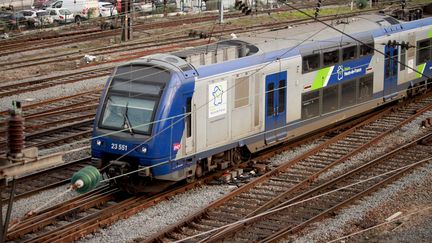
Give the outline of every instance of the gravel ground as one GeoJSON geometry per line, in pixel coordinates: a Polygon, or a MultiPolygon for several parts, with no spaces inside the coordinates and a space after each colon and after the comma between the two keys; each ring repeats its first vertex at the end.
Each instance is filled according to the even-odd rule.
{"type": "MultiPolygon", "coordinates": [[[[304,242],[326,242],[370,227],[383,222],[388,217],[399,211],[403,212],[402,216],[431,206],[432,202],[432,195],[429,190],[432,186],[432,162],[420,168],[392,184],[368,197],[361,200],[354,206],[342,210],[337,216],[321,221],[302,231],[304,235],[300,236],[295,236],[286,241],[299,243],[304,242]]],[[[431,214],[421,213],[412,216],[407,219],[399,219],[403,226],[393,230],[396,224],[393,224],[355,236],[351,241],[368,242],[429,242],[432,237],[431,225],[432,221],[431,214]],[[421,216],[419,221],[416,217],[421,216]]]]}
{"type": "MultiPolygon", "coordinates": [[[[213,201],[221,197],[232,190],[234,187],[227,185],[219,185],[217,186],[205,186],[174,197],[171,200],[163,202],[127,219],[118,222],[113,225],[94,234],[86,237],[83,241],[94,242],[121,242],[130,241],[137,238],[145,238],[164,228],[193,213],[213,201]]],[[[322,227],[320,223],[315,227],[320,229],[316,234],[317,228],[309,234],[296,239],[300,242],[305,242],[329,240],[339,237],[350,231],[345,231],[345,222],[351,221],[359,218],[358,215],[367,215],[364,209],[372,209],[379,206],[379,203],[388,200],[392,193],[384,193],[385,198],[379,198],[379,195],[372,197],[374,200],[359,208],[339,219],[329,220],[333,223],[323,222],[326,227],[322,227]],[[321,238],[324,233],[327,238],[321,238]]],[[[385,146],[391,142],[395,146],[418,135],[421,130],[418,124],[426,117],[431,117],[432,111],[419,118],[395,133],[387,136],[386,141],[358,155],[358,161],[364,161],[373,156],[372,154],[382,154],[385,150],[385,146]]],[[[65,191],[65,187],[62,187],[41,193],[28,199],[19,200],[14,206],[13,218],[24,215],[29,209],[37,207],[41,205],[53,196],[65,191]]],[[[293,158],[319,145],[319,143],[310,143],[299,148],[284,152],[269,159],[271,165],[275,166],[293,158]]],[[[406,187],[413,183],[424,181],[424,177],[431,176],[426,173],[429,169],[425,170],[420,170],[420,172],[413,173],[415,179],[409,177],[408,181],[403,184],[406,187]]],[[[75,145],[69,146],[68,145],[54,149],[48,152],[66,151],[88,144],[84,141],[75,145]]],[[[88,155],[89,150],[85,149],[67,156],[73,159],[82,156],[88,155]]],[[[344,166],[336,167],[335,170],[344,170],[355,164],[354,159],[346,162],[344,166]]],[[[60,199],[66,200],[76,194],[68,193],[60,199]]],[[[323,178],[331,175],[331,171],[329,171],[323,178]]],[[[351,229],[354,227],[350,226],[347,228],[351,229]]],[[[405,228],[400,227],[401,231],[405,228]]],[[[400,184],[398,188],[402,187],[400,184]]]]}

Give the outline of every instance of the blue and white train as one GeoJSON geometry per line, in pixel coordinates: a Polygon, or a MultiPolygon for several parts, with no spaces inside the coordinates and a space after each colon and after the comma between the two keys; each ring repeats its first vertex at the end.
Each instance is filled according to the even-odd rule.
{"type": "Polygon", "coordinates": [[[105,170],[109,177],[119,176],[115,181],[121,187],[131,192],[154,191],[181,180],[191,180],[213,170],[223,168],[230,164],[239,162],[245,152],[253,153],[284,141],[291,140],[365,112],[396,99],[420,92],[432,86],[432,17],[410,22],[400,22],[392,17],[377,15],[365,15],[330,23],[336,28],[358,39],[360,43],[320,23],[296,26],[281,30],[249,35],[198,48],[192,48],[177,53],[149,55],[117,67],[105,86],[95,120],[92,145],[92,156],[95,163],[105,170]]]}

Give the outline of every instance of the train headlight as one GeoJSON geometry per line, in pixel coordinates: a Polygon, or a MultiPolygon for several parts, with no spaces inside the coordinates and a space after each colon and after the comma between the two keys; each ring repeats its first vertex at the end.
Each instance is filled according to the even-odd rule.
{"type": "Polygon", "coordinates": [[[145,152],[146,154],[148,150],[147,147],[143,146],[141,148],[141,152],[145,154],[145,152]]]}
{"type": "Polygon", "coordinates": [[[99,146],[102,146],[103,142],[100,140],[96,140],[96,144],[99,146]]]}

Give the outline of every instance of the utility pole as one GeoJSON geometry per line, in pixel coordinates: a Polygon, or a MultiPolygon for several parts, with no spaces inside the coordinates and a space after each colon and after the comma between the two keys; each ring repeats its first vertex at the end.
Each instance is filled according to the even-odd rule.
{"type": "Polygon", "coordinates": [[[121,21],[122,29],[121,40],[124,41],[128,41],[132,39],[132,29],[131,25],[132,19],[130,15],[131,14],[132,4],[131,0],[124,0],[123,2],[122,0],[121,17],[121,21]],[[124,1],[124,5],[123,3],[124,1]]]}
{"type": "Polygon", "coordinates": [[[223,0],[220,0],[220,5],[219,18],[220,16],[219,23],[222,24],[223,24],[224,20],[223,12],[224,10],[223,4],[223,0]]]}

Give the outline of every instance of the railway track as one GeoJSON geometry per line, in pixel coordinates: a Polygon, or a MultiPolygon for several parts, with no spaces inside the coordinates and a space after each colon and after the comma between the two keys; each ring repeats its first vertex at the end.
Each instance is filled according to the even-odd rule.
{"type": "MultiPolygon", "coordinates": [[[[22,93],[32,91],[38,90],[58,85],[77,82],[88,79],[106,76],[110,75],[114,66],[109,67],[97,68],[91,70],[75,72],[54,77],[37,79],[32,81],[23,82],[7,85],[0,86],[0,98],[14,94],[18,92],[22,93]]],[[[151,41],[145,46],[148,48],[152,47],[153,49],[132,53],[117,59],[109,61],[111,62],[109,63],[122,62],[141,57],[142,56],[160,52],[174,51],[185,47],[196,46],[207,44],[207,41],[193,38],[187,35],[182,37],[174,37],[169,40],[155,43],[151,41]]],[[[284,26],[288,23],[292,24],[296,23],[305,24],[312,21],[303,19],[301,20],[293,20],[288,22],[257,25],[246,28],[239,28],[241,27],[232,28],[216,31],[212,34],[218,34],[231,33],[232,31],[241,32],[248,32],[251,30],[259,31],[260,30],[284,26]]],[[[329,20],[341,17],[341,15],[335,16],[324,17],[323,20],[329,20]]],[[[143,48],[142,44],[141,46],[129,47],[129,50],[143,48]]],[[[60,60],[52,60],[47,62],[57,62],[60,60]]],[[[107,52],[112,53],[117,51],[110,50],[107,52]]],[[[22,68],[21,64],[16,67],[22,68]]],[[[346,16],[353,16],[350,14],[346,16]]],[[[76,59],[81,58],[77,56],[76,59]]]]}
{"type": "MultiPolygon", "coordinates": [[[[72,95],[57,98],[49,99],[32,104],[28,104],[24,103],[22,106],[23,116],[26,118],[36,117],[40,117],[57,112],[67,111],[68,109],[72,109],[79,108],[86,105],[97,104],[99,100],[101,89],[94,89],[96,90],[82,92],[72,95]]],[[[8,111],[0,111],[0,129],[4,127],[8,118],[8,111]]]]}
{"type": "Polygon", "coordinates": [[[297,232],[314,222],[319,220],[354,202],[362,197],[371,193],[381,188],[402,176],[405,173],[419,166],[432,162],[432,152],[431,145],[423,142],[428,137],[432,137],[432,130],[430,133],[390,152],[366,164],[351,170],[330,181],[323,183],[319,182],[313,183],[307,188],[306,192],[299,194],[285,194],[283,198],[279,198],[279,203],[274,205],[266,211],[261,210],[253,212],[243,218],[257,217],[253,220],[247,221],[219,232],[203,240],[203,242],[211,242],[219,240],[241,242],[273,242],[282,238],[291,233],[297,232]],[[261,211],[262,218],[256,215],[261,211]],[[270,213],[271,209],[275,212],[270,213]]]}
{"type": "MultiPolygon", "coordinates": [[[[23,116],[25,119],[25,147],[35,146],[41,149],[48,148],[72,142],[90,138],[95,112],[98,104],[100,93],[100,89],[95,91],[85,92],[70,96],[48,100],[38,103],[23,106],[23,116]]],[[[6,136],[7,132],[7,112],[0,112],[0,133],[3,137],[0,141],[0,153],[6,152],[7,146],[6,136]]]]}
{"type": "MultiPolygon", "coordinates": [[[[192,241],[204,240],[210,236],[209,241],[225,236],[224,232],[219,235],[205,234],[205,232],[227,225],[266,211],[278,205],[286,199],[303,193],[305,188],[309,187],[316,182],[318,177],[335,166],[344,162],[378,142],[386,135],[412,120],[427,111],[432,109],[432,97],[426,97],[417,102],[395,108],[391,108],[341,133],[308,152],[275,168],[257,179],[245,185],[223,198],[213,203],[207,208],[195,214],[172,227],[150,238],[148,242],[161,242],[183,240],[201,233],[204,234],[192,241]]],[[[263,239],[271,236],[259,236],[263,239]]],[[[287,223],[278,227],[283,228],[287,223]]]]}
{"type": "Polygon", "coordinates": [[[78,82],[80,81],[98,77],[108,76],[112,73],[113,67],[105,67],[86,71],[79,71],[72,74],[66,74],[48,78],[43,78],[30,81],[23,82],[0,86],[0,98],[12,95],[19,93],[23,93],[42,89],[58,85],[78,82]]]}
{"type": "MultiPolygon", "coordinates": [[[[212,209],[207,209],[204,215],[202,211],[192,218],[201,218],[198,222],[189,221],[183,225],[178,225],[184,230],[189,226],[202,225],[201,229],[217,228],[218,222],[214,223],[213,218],[207,218],[214,213],[220,216],[224,221],[222,225],[226,224],[226,220],[234,222],[247,216],[260,213],[276,206],[283,198],[301,195],[302,191],[297,189],[315,185],[317,176],[336,164],[335,160],[341,162],[377,141],[383,136],[428,110],[432,109],[432,96],[410,105],[399,107],[394,111],[390,108],[343,132],[333,137],[322,137],[324,143],[306,154],[269,172],[258,179],[234,191],[230,201],[220,200],[212,204],[212,209]],[[374,133],[374,137],[367,136],[365,140],[357,140],[365,134],[366,128],[380,133],[374,133]],[[343,155],[337,152],[338,147],[348,151],[343,155]],[[246,210],[237,210],[242,204],[246,210]],[[350,141],[351,147],[343,142],[350,141]],[[213,222],[209,226],[204,222],[213,222]],[[275,200],[270,204],[268,199],[275,200]],[[324,161],[316,161],[317,157],[324,161]],[[222,211],[222,216],[216,213],[222,211]],[[239,215],[233,212],[242,213],[239,215]]],[[[8,234],[8,240],[16,240],[30,242],[38,242],[43,241],[58,242],[75,240],[102,227],[109,225],[118,220],[132,215],[179,192],[191,189],[204,182],[198,180],[195,184],[189,184],[184,188],[174,189],[166,193],[152,196],[147,195],[141,196],[125,197],[115,189],[104,188],[99,191],[93,192],[43,211],[34,216],[22,220],[19,224],[12,226],[8,234]]],[[[166,235],[182,235],[182,233],[165,231],[166,235]]],[[[164,239],[159,236],[153,239],[164,239]]],[[[195,227],[192,232],[197,232],[195,227]]],[[[217,177],[221,175],[212,175],[217,177]]]]}
{"type": "MultiPolygon", "coordinates": [[[[60,186],[69,183],[71,178],[73,174],[87,165],[90,165],[91,163],[90,157],[86,157],[81,159],[65,163],[59,166],[32,173],[20,178],[16,178],[16,187],[14,197],[15,200],[23,198],[28,197],[42,191],[60,186]]],[[[10,193],[11,189],[10,185],[6,186],[2,186],[1,191],[1,198],[4,202],[10,197],[10,193]]]]}
{"type": "MultiPolygon", "coordinates": [[[[63,45],[90,40],[120,35],[121,29],[109,30],[102,31],[100,28],[93,28],[91,27],[84,30],[74,31],[69,31],[65,33],[60,33],[52,32],[44,36],[40,36],[20,39],[6,40],[0,41],[1,44],[0,49],[0,55],[8,55],[16,53],[44,48],[55,47],[59,45],[59,43],[63,45]],[[30,41],[33,45],[27,45],[30,41]]],[[[186,24],[192,24],[215,21],[218,19],[218,14],[210,13],[204,14],[206,15],[179,17],[179,16],[164,18],[158,21],[153,21],[146,23],[136,23],[133,28],[136,31],[167,28],[170,27],[175,27],[186,24]]],[[[225,19],[244,17],[243,13],[234,12],[232,13],[228,13],[224,15],[225,19]]],[[[271,12],[275,13],[290,10],[283,6],[282,8],[265,10],[265,13],[271,12]]],[[[315,7],[315,4],[305,4],[301,3],[295,5],[301,9],[315,7]]],[[[325,2],[329,5],[338,3],[338,1],[325,2]]]]}
{"type": "Polygon", "coordinates": [[[165,192],[155,195],[143,195],[133,196],[124,194],[117,189],[110,188],[107,184],[90,192],[44,210],[36,213],[29,217],[22,219],[18,224],[10,226],[7,236],[7,240],[15,240],[29,242],[57,242],[72,241],[80,238],[84,235],[93,232],[101,227],[107,226],[120,219],[128,217],[142,210],[162,201],[166,200],[175,195],[195,188],[219,176],[219,172],[203,179],[186,185],[182,185],[165,192]]]}
{"type": "MultiPolygon", "coordinates": [[[[168,44],[166,45],[177,43],[180,41],[190,41],[191,39],[188,32],[184,31],[176,36],[167,37],[159,36],[152,36],[143,41],[123,44],[114,48],[110,46],[85,51],[91,55],[100,56],[125,51],[139,50],[146,48],[161,46],[160,40],[162,39],[168,44]]],[[[65,61],[77,60],[82,58],[82,53],[79,51],[65,53],[42,57],[28,58],[21,60],[9,62],[3,66],[3,70],[10,70],[19,68],[65,61]]],[[[248,26],[241,26],[237,27],[233,26],[225,26],[219,30],[213,30],[213,33],[205,33],[207,36],[216,35],[228,34],[233,32],[240,33],[248,32],[252,30],[257,31],[268,29],[273,29],[284,28],[289,25],[298,24],[306,24],[314,21],[307,18],[301,19],[292,19],[287,21],[283,21],[248,26]]],[[[321,20],[332,20],[338,18],[343,18],[350,17],[364,13],[373,12],[377,10],[361,10],[354,13],[341,13],[334,15],[323,16],[321,20]]],[[[213,17],[197,17],[190,20],[179,20],[182,24],[201,23],[206,22],[216,19],[213,17]]],[[[151,27],[143,27],[143,30],[156,29],[160,29],[170,27],[177,26],[178,22],[160,23],[152,24],[151,27]]],[[[242,16],[238,14],[231,14],[232,18],[242,16]]],[[[134,53],[129,53],[130,56],[135,57],[134,53]]],[[[138,26],[136,28],[140,29],[142,27],[138,26]]],[[[282,11],[274,9],[273,11],[282,11]]]]}

